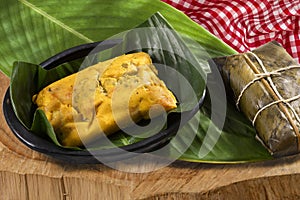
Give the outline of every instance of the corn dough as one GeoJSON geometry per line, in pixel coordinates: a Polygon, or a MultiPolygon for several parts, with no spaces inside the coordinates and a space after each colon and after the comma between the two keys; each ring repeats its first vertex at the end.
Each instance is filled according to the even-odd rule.
{"type": "Polygon", "coordinates": [[[123,55],[97,64],[89,67],[79,72],[63,78],[49,85],[33,96],[33,102],[38,105],[38,109],[43,110],[47,118],[53,127],[59,141],[65,146],[81,146],[85,142],[91,141],[97,135],[102,134],[108,135],[118,131],[120,127],[125,127],[142,119],[149,119],[149,111],[151,107],[151,117],[159,115],[164,111],[168,111],[176,108],[176,99],[161,80],[157,76],[158,73],[148,54],[141,52],[131,54],[123,55]]]}

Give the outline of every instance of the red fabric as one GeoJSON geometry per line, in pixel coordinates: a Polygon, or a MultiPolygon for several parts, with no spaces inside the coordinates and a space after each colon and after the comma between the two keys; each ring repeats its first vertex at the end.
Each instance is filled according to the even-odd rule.
{"type": "Polygon", "coordinates": [[[243,52],[251,50],[260,46],[270,41],[275,40],[282,44],[285,49],[299,62],[300,60],[300,0],[250,0],[246,1],[242,0],[162,0],[165,2],[184,12],[187,15],[193,20],[201,25],[233,48],[239,52],[243,52]]]}

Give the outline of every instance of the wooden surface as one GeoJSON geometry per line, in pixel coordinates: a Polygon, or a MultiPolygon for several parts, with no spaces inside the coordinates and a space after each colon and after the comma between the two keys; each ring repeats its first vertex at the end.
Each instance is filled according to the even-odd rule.
{"type": "MultiPolygon", "coordinates": [[[[127,173],[115,170],[100,164],[94,165],[71,165],[51,159],[46,156],[31,150],[21,143],[12,133],[6,123],[3,114],[1,105],[0,116],[0,199],[44,199],[125,199],[221,199],[300,199],[300,155],[264,162],[246,164],[226,165],[218,165],[195,163],[191,163],[179,161],[161,169],[147,173],[127,173]]],[[[1,102],[9,84],[9,79],[0,72],[0,92],[1,102]]]]}

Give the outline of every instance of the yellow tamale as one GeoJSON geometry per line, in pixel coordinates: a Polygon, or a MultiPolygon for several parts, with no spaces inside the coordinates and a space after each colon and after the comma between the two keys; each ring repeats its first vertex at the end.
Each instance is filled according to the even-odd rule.
{"type": "Polygon", "coordinates": [[[158,73],[148,54],[142,52],[124,55],[96,64],[76,73],[63,78],[49,85],[33,96],[33,101],[39,108],[44,111],[58,138],[62,145],[69,146],[81,146],[85,141],[90,141],[97,135],[102,134],[109,135],[119,130],[120,126],[127,126],[142,119],[149,119],[149,109],[154,116],[160,115],[164,111],[168,111],[176,108],[176,99],[172,93],[166,86],[163,81],[158,78],[158,73]],[[155,105],[163,106],[163,110],[155,105]]]}

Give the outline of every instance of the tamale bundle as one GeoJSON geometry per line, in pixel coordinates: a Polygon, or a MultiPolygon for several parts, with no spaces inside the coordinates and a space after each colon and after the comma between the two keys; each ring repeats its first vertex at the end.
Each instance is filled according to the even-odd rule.
{"type": "Polygon", "coordinates": [[[285,51],[285,49],[276,42],[270,42],[250,52],[214,59],[222,73],[225,83],[231,90],[234,101],[238,109],[244,113],[247,118],[251,121],[257,132],[259,138],[274,156],[290,155],[300,152],[300,69],[300,65],[296,63],[294,59],[285,51]]]}
{"type": "Polygon", "coordinates": [[[157,70],[153,64],[149,55],[142,52],[124,55],[96,64],[76,73],[59,80],[42,89],[39,93],[33,96],[33,101],[39,109],[43,110],[47,118],[53,127],[56,135],[62,145],[69,146],[81,146],[85,142],[92,141],[96,136],[113,134],[121,128],[120,125],[125,126],[130,126],[134,122],[150,118],[149,113],[151,108],[151,118],[159,115],[164,111],[168,111],[177,107],[176,103],[176,99],[172,93],[166,86],[163,81],[159,79],[157,70]],[[154,106],[159,104],[163,109],[154,106]]]}

